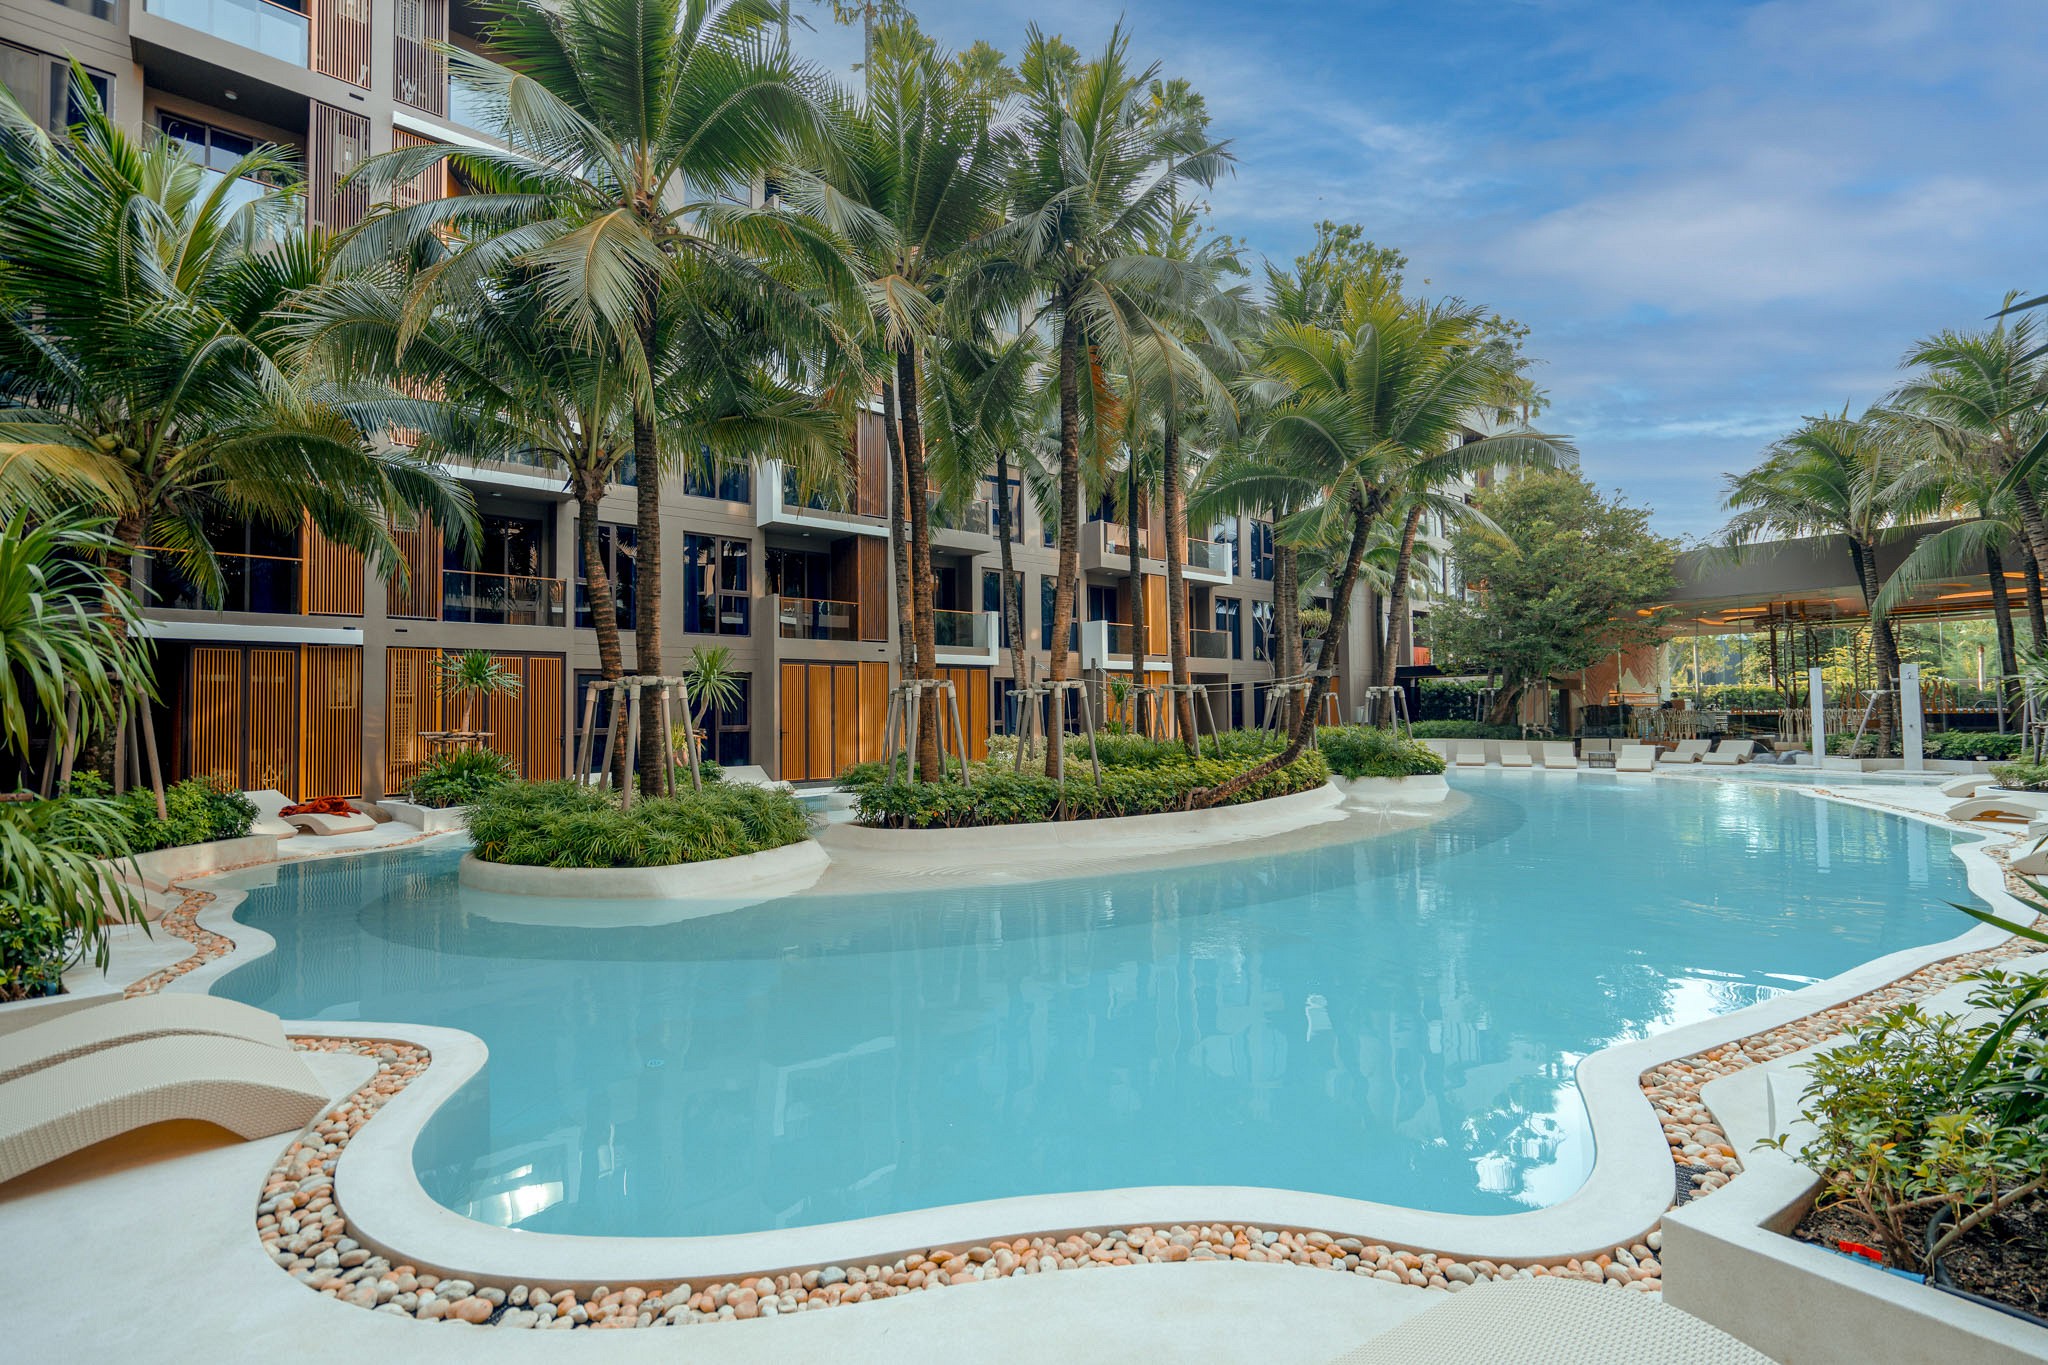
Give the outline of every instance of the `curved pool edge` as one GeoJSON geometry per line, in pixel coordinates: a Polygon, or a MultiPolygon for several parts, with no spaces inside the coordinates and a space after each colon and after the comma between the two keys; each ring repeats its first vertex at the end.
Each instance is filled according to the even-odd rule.
{"type": "MultiPolygon", "coordinates": [[[[1980,923],[1954,938],[1886,955],[1824,981],[1726,1015],[1595,1052],[1582,1061],[1576,1074],[1595,1143],[1595,1165],[1579,1191],[1548,1208],[1510,1215],[1444,1214],[1343,1197],[1261,1187],[1165,1186],[1012,1197],[791,1229],[701,1237],[623,1238],[523,1232],[477,1223],[432,1201],[411,1162],[415,1144],[430,1118],[487,1064],[488,1050],[475,1035],[416,1023],[286,1022],[294,1035],[414,1042],[432,1051],[432,1062],[345,1148],[335,1178],[357,1236],[423,1268],[436,1267],[485,1281],[579,1284],[657,1283],[843,1263],[870,1263],[910,1250],[1144,1223],[1212,1221],[1354,1233],[1377,1242],[1463,1259],[1479,1257],[1522,1263],[1578,1256],[1633,1241],[1660,1221],[1676,1191],[1671,1153],[1639,1079],[1648,1070],[1829,1009],[1943,960],[2002,943],[2005,934],[1980,923]]],[[[236,939],[235,950],[179,978],[175,988],[199,989],[270,949],[269,937],[232,919],[242,894],[226,891],[198,917],[202,926],[236,939]]],[[[1985,831],[1983,839],[1956,846],[1971,890],[2002,918],[2027,923],[2034,913],[2006,891],[2003,868],[1988,851],[2008,841],[2003,831],[1985,831]]],[[[1955,829],[1935,816],[1817,789],[1809,795],[1955,829]]]]}

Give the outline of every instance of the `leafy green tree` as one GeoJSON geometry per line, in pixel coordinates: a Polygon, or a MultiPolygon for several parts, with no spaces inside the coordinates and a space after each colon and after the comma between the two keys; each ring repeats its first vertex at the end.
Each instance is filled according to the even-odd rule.
{"type": "Polygon", "coordinates": [[[1498,532],[1470,523],[1454,532],[1451,552],[1467,590],[1463,599],[1440,604],[1430,616],[1431,638],[1450,672],[1491,674],[1501,682],[1489,722],[1505,724],[1530,686],[1583,669],[1614,650],[1656,642],[1660,620],[1653,607],[1668,598],[1675,585],[1671,568],[1677,545],[1649,530],[1649,511],[1600,493],[1573,470],[1518,472],[1479,495],[1479,506],[1498,532]]]}

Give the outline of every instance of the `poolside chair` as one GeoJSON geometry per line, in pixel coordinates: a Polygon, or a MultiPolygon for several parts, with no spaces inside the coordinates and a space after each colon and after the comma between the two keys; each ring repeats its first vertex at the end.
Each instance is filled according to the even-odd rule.
{"type": "Polygon", "coordinates": [[[1656,1361],[1658,1365],[1769,1365],[1771,1359],[1717,1328],[1646,1295],[1574,1280],[1541,1277],[1481,1284],[1426,1309],[1335,1360],[1330,1365],[1522,1365],[1568,1361],[1578,1365],[1617,1365],[1656,1361]]]}
{"type": "Polygon", "coordinates": [[[1587,754],[1612,752],[1614,748],[1614,741],[1609,738],[1584,738],[1579,741],[1579,752],[1582,757],[1587,754]]]}
{"type": "Polygon", "coordinates": [[[1755,749],[1754,741],[1724,739],[1709,753],[1702,760],[1704,764],[1711,766],[1733,766],[1750,761],[1755,749]]]}
{"type": "Polygon", "coordinates": [[[1543,741],[1540,746],[1542,757],[1541,766],[1547,769],[1576,770],[1579,765],[1571,741],[1543,741]]]}
{"type": "Polygon", "coordinates": [[[298,1131],[324,1110],[330,1100],[316,1077],[296,1053],[243,1038],[207,1035],[172,1035],[144,1039],[73,1057],[0,1084],[0,1183],[121,1133],[171,1120],[203,1120],[250,1139],[298,1131]]]}
{"type": "Polygon", "coordinates": [[[791,782],[769,778],[763,767],[756,765],[727,766],[723,770],[723,781],[736,785],[755,786],[767,789],[794,792],[795,788],[791,782]]]}
{"type": "Polygon", "coordinates": [[[2048,813],[2048,795],[1997,791],[1993,790],[1979,797],[1963,801],[1944,812],[1945,818],[1956,821],[1995,820],[1999,821],[2030,822],[2048,813]]]}
{"type": "Polygon", "coordinates": [[[1529,768],[1533,766],[1533,755],[1528,741],[1514,741],[1502,740],[1500,744],[1500,757],[1502,766],[1512,768],[1529,768]]]}
{"type": "Polygon", "coordinates": [[[1660,752],[1657,762],[1667,764],[1692,764],[1700,761],[1713,747],[1713,740],[1688,739],[1679,741],[1674,749],[1660,752]]]}
{"type": "Polygon", "coordinates": [[[345,815],[333,815],[314,812],[300,812],[289,814],[281,814],[280,818],[301,832],[318,836],[329,836],[374,831],[377,822],[368,815],[356,812],[345,815]]]}
{"type": "Polygon", "coordinates": [[[1486,746],[1484,741],[1472,740],[1470,741],[1455,741],[1452,745],[1452,760],[1457,767],[1486,767],[1486,746]]]}
{"type": "Polygon", "coordinates": [[[1658,751],[1654,746],[1639,744],[1626,744],[1617,749],[1615,768],[1616,772],[1648,773],[1654,770],[1658,751]]]}
{"type": "Polygon", "coordinates": [[[1937,790],[1944,796],[1954,799],[1967,799],[1977,796],[1983,789],[1997,786],[1996,779],[1984,774],[1977,774],[1955,779],[1940,785],[1937,790]]]}
{"type": "Polygon", "coordinates": [[[294,803],[291,798],[271,788],[242,793],[256,808],[257,814],[250,827],[251,834],[270,834],[282,839],[294,837],[299,830],[278,814],[283,808],[294,803]]]}
{"type": "Polygon", "coordinates": [[[282,1050],[289,1048],[282,1025],[276,1015],[233,1000],[199,995],[164,995],[158,994],[81,1009],[0,1036],[0,1084],[76,1057],[154,1037],[178,1035],[216,1035],[236,1038],[282,1050]]]}

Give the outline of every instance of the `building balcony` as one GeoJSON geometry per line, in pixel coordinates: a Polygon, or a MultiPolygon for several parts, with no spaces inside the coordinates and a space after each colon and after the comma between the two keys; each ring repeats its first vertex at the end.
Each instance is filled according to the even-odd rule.
{"type": "Polygon", "coordinates": [[[778,637],[784,639],[841,641],[855,641],[860,638],[857,602],[797,597],[773,597],[771,601],[778,637]]]}
{"type": "Polygon", "coordinates": [[[565,596],[563,579],[443,569],[440,619],[445,622],[506,625],[559,626],[565,622],[565,596]]]}
{"type": "Polygon", "coordinates": [[[864,535],[887,538],[888,527],[885,517],[856,511],[855,490],[803,489],[794,472],[777,462],[770,462],[755,481],[757,525],[763,528],[821,532],[831,535],[864,535]]]}
{"type": "Polygon", "coordinates": [[[1207,661],[1229,661],[1233,659],[1232,638],[1229,632],[1213,629],[1190,629],[1189,634],[1189,658],[1207,661]]]}
{"type": "MultiPolygon", "coordinates": [[[[1082,570],[1118,574],[1129,574],[1132,541],[1130,530],[1119,524],[1106,521],[1092,521],[1082,525],[1080,546],[1082,570]]],[[[1226,543],[1189,539],[1182,565],[1183,577],[1188,580],[1224,584],[1231,582],[1233,571],[1232,547],[1226,543]]],[[[1140,548],[1140,572],[1148,574],[1165,574],[1165,559],[1152,554],[1148,548],[1140,548]]]]}
{"type": "Polygon", "coordinates": [[[1216,583],[1227,583],[1232,579],[1234,571],[1233,547],[1227,543],[1203,540],[1188,539],[1183,572],[1188,579],[1216,583]]]}
{"type": "Polygon", "coordinates": [[[215,556],[222,578],[222,595],[218,604],[207,601],[201,591],[158,547],[146,547],[144,603],[149,607],[173,610],[288,615],[304,615],[302,588],[304,564],[302,557],[218,552],[215,556]]]}
{"type": "Polygon", "coordinates": [[[958,508],[948,509],[934,496],[929,502],[931,532],[935,542],[956,544],[966,542],[978,542],[994,538],[994,507],[989,499],[975,499],[958,508]]]}
{"type": "MultiPolygon", "coordinates": [[[[1136,638],[1134,628],[1128,623],[1104,621],[1079,622],[1081,665],[1084,671],[1128,672],[1132,667],[1132,648],[1136,638]]],[[[1147,650],[1146,673],[1170,671],[1170,663],[1163,650],[1147,650]]]]}
{"type": "Polygon", "coordinates": [[[934,612],[935,656],[938,663],[946,665],[994,665],[998,659],[1001,636],[1000,617],[996,612],[939,610],[934,612]]]}
{"type": "Polygon", "coordinates": [[[309,15],[265,0],[144,0],[145,12],[301,68],[309,66],[309,15]]]}

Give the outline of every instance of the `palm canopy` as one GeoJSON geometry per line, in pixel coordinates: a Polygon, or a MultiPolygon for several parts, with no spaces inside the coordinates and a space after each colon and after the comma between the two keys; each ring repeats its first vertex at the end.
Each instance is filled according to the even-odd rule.
{"type": "Polygon", "coordinates": [[[160,134],[134,138],[111,121],[87,83],[73,75],[82,121],[60,139],[43,134],[2,90],[0,115],[16,153],[7,170],[10,210],[0,218],[0,493],[13,500],[54,484],[115,514],[119,538],[165,548],[209,598],[220,594],[221,570],[205,531],[209,522],[243,520],[293,531],[307,515],[328,539],[364,552],[378,572],[403,575],[391,522],[421,513],[461,533],[470,522],[469,501],[454,482],[406,452],[371,448],[341,411],[310,398],[281,360],[276,310],[321,275],[325,243],[296,229],[296,199],[276,192],[237,207],[228,194],[237,176],[268,176],[290,166],[277,149],[259,149],[217,177],[160,134]]]}
{"type": "MultiPolygon", "coordinates": [[[[1808,418],[1797,430],[1775,443],[1756,467],[1726,477],[1725,504],[1733,513],[1722,534],[1731,548],[1763,540],[1843,535],[1864,548],[1888,538],[1899,524],[1894,493],[1900,477],[1922,453],[1897,425],[1874,409],[1852,419],[1846,409],[1838,415],[1808,418]]],[[[1864,584],[1867,600],[1876,593],[1876,583],[1864,584]]]]}

